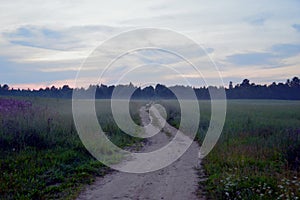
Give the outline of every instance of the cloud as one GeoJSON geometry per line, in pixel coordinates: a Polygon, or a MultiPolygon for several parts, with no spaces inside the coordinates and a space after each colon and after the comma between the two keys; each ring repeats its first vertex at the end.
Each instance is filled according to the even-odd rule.
{"type": "Polygon", "coordinates": [[[66,78],[70,79],[75,77],[76,75],[75,67],[71,68],[67,65],[60,64],[60,68],[56,63],[49,63],[45,66],[40,63],[17,63],[9,60],[9,58],[3,57],[0,56],[0,77],[1,83],[6,83],[10,84],[17,83],[36,83],[48,81],[59,80],[66,79],[66,78]],[[56,65],[56,71],[54,69],[56,65]],[[51,69],[53,70],[46,70],[51,69]]]}
{"type": "Polygon", "coordinates": [[[5,32],[2,34],[6,40],[13,44],[24,46],[40,48],[56,50],[64,50],[70,47],[67,47],[63,48],[61,44],[62,40],[66,38],[67,36],[62,33],[62,32],[41,27],[35,26],[22,26],[18,28],[17,29],[10,32],[5,32]]]}
{"type": "Polygon", "coordinates": [[[234,64],[240,66],[246,66],[259,65],[265,67],[281,67],[285,65],[281,63],[281,60],[300,54],[300,44],[277,44],[275,45],[274,45],[269,49],[265,52],[254,52],[246,53],[234,54],[226,57],[226,61],[232,64],[234,64]]]}
{"type": "Polygon", "coordinates": [[[253,52],[255,53],[250,53],[236,54],[228,56],[227,57],[227,61],[233,64],[241,66],[254,65],[263,65],[274,64],[273,58],[274,60],[274,55],[271,53],[265,53],[253,52]]]}
{"type": "Polygon", "coordinates": [[[264,18],[257,18],[250,21],[250,23],[254,25],[263,25],[266,19],[264,18]]]}
{"type": "Polygon", "coordinates": [[[271,47],[271,51],[274,52],[275,55],[281,58],[289,57],[294,56],[298,54],[300,54],[300,44],[276,44],[271,47]]]}
{"type": "Polygon", "coordinates": [[[93,38],[95,42],[95,40],[102,41],[109,36],[126,29],[127,28],[108,26],[86,26],[88,25],[80,26],[65,27],[63,28],[59,27],[55,27],[49,28],[42,26],[28,25],[26,26],[21,26],[14,30],[7,31],[2,34],[6,40],[12,44],[24,46],[54,50],[64,51],[87,47],[91,43],[89,38],[93,38]]]}
{"type": "Polygon", "coordinates": [[[58,31],[53,30],[46,28],[35,26],[21,26],[14,31],[10,33],[5,34],[3,35],[8,35],[9,37],[20,38],[34,38],[39,36],[43,36],[49,38],[53,38],[57,39],[62,37],[62,34],[58,31]]]}
{"type": "Polygon", "coordinates": [[[253,16],[249,17],[247,17],[246,20],[249,24],[257,26],[261,26],[265,24],[265,22],[270,16],[270,14],[264,13],[260,13],[253,16]]]}
{"type": "Polygon", "coordinates": [[[296,31],[300,32],[300,24],[293,24],[292,26],[296,31]]]}
{"type": "Polygon", "coordinates": [[[8,60],[8,58],[0,56],[0,72],[3,72],[0,74],[4,75],[2,74],[14,72],[14,70],[18,69],[16,65],[16,64],[13,63],[8,60]]]}

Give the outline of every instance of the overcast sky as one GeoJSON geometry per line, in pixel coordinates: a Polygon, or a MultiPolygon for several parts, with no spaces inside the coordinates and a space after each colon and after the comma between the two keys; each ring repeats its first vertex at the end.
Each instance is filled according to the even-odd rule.
{"type": "MultiPolygon", "coordinates": [[[[231,79],[235,83],[240,83],[245,77],[256,83],[267,83],[282,81],[300,75],[300,0],[238,1],[210,1],[188,0],[182,1],[162,0],[142,1],[138,0],[82,1],[77,0],[51,1],[26,0],[12,1],[2,0],[0,4],[0,84],[7,83],[13,87],[36,88],[54,85],[60,86],[64,84],[74,85],[74,80],[78,70],[86,58],[98,46],[104,41],[121,32],[146,27],[167,28],[178,32],[187,36],[205,47],[210,56],[216,64],[226,86],[231,79]]],[[[151,54],[142,54],[144,62],[143,70],[139,69],[138,76],[131,75],[132,82],[139,85],[144,85],[143,81],[152,82],[161,81],[171,85],[178,84],[176,76],[171,73],[164,77],[167,81],[158,78],[160,73],[156,72],[147,80],[147,73],[156,66],[152,64],[147,67],[150,58],[157,59],[151,54]],[[147,60],[144,55],[148,55],[147,60]]],[[[198,78],[183,65],[178,65],[177,70],[187,72],[187,77],[198,78]]],[[[101,80],[105,85],[119,81],[114,77],[101,80]]],[[[136,65],[132,58],[130,65],[136,65]]],[[[160,65],[161,72],[166,73],[160,65]]]]}

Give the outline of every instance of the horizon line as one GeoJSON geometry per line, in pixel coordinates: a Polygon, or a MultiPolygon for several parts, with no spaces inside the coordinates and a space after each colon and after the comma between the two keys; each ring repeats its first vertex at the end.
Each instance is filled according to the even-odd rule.
{"type": "MultiPolygon", "coordinates": [[[[203,88],[214,87],[221,88],[223,87],[228,89],[229,87],[230,82],[235,86],[236,86],[242,83],[242,82],[234,84],[232,81],[229,81],[228,84],[220,85],[219,86],[213,85],[207,85],[197,86],[193,85],[175,84],[171,85],[160,83],[156,83],[155,85],[151,84],[147,85],[143,87],[141,83],[139,84],[135,84],[131,82],[124,84],[117,84],[119,85],[102,83],[96,84],[90,84],[86,86],[76,87],[75,86],[74,81],[73,79],[73,83],[71,83],[67,81],[58,81],[52,84],[46,83],[37,83],[11,84],[11,85],[7,83],[0,84],[0,86],[8,85],[10,89],[19,90],[38,90],[42,89],[45,90],[45,89],[54,87],[59,89],[65,86],[69,86],[69,88],[73,89],[77,89],[84,88],[86,89],[91,86],[99,86],[104,85],[108,87],[113,86],[127,86],[131,85],[137,88],[145,88],[149,86],[151,86],[155,88],[155,86],[159,85],[163,85],[167,87],[172,87],[179,86],[195,88],[203,88]]],[[[277,82],[275,81],[267,83],[259,83],[251,82],[249,79],[245,78],[241,79],[244,80],[249,80],[249,83],[252,84],[264,86],[264,85],[268,86],[273,84],[274,83],[278,84],[281,83],[287,83],[288,80],[292,80],[294,78],[298,78],[298,76],[293,76],[292,78],[284,80],[286,82],[280,81],[277,82]]]]}

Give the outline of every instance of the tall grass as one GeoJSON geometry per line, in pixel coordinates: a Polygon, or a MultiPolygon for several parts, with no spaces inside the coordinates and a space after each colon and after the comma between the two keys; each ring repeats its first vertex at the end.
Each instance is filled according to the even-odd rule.
{"type": "MultiPolygon", "coordinates": [[[[300,101],[234,100],[229,100],[226,120],[222,135],[214,149],[203,161],[203,165],[208,177],[207,181],[203,184],[209,198],[214,199],[296,199],[300,197],[300,105],[300,101]]],[[[70,100],[33,98],[0,98],[0,199],[70,199],[76,196],[81,187],[85,184],[91,183],[97,175],[102,176],[110,170],[93,158],[82,144],[76,132],[73,120],[70,100]]],[[[111,113],[109,100],[98,100],[96,104],[98,120],[104,130],[113,142],[121,147],[131,145],[141,140],[124,134],[116,125],[111,113]]],[[[210,103],[206,101],[199,101],[201,112],[201,119],[196,139],[201,145],[210,121],[210,103]]],[[[180,123],[180,109],[177,101],[159,101],[165,108],[168,115],[168,122],[178,128],[180,123]]],[[[139,123],[138,108],[146,102],[142,101],[133,101],[130,106],[130,111],[135,123],[139,123]]]]}
{"type": "MultiPolygon", "coordinates": [[[[102,176],[110,170],[104,166],[90,155],[82,144],[77,134],[73,121],[71,106],[71,100],[55,99],[29,98],[6,98],[0,97],[0,194],[0,199],[71,199],[76,196],[81,187],[85,184],[91,183],[96,176],[102,176]]],[[[115,144],[121,147],[130,145],[138,141],[138,139],[127,135],[120,130],[114,123],[110,108],[110,101],[106,100],[98,100],[96,105],[99,123],[110,138],[115,144]]],[[[144,102],[141,101],[131,102],[131,112],[134,119],[138,124],[138,109],[144,102]]]]}
{"type": "MultiPolygon", "coordinates": [[[[226,121],[221,137],[213,150],[203,161],[203,166],[207,174],[208,179],[205,183],[201,183],[208,193],[208,197],[212,199],[298,199],[300,196],[300,101],[244,100],[229,100],[226,121]]],[[[201,120],[197,137],[197,141],[201,144],[209,124],[210,116],[210,107],[208,101],[199,101],[201,112],[201,120]]],[[[177,103],[173,101],[162,101],[168,113],[168,119],[171,124],[178,127],[180,122],[180,110],[177,103]]]]}

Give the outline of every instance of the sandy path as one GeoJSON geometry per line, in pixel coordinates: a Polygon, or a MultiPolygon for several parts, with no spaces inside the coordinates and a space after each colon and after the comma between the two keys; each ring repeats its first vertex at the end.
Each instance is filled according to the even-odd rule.
{"type": "MultiPolygon", "coordinates": [[[[87,187],[85,191],[82,192],[77,200],[90,199],[112,200],[110,199],[139,200],[147,199],[154,200],[162,199],[173,200],[189,200],[200,199],[196,194],[198,187],[198,183],[199,179],[195,167],[197,167],[198,161],[198,155],[199,147],[197,143],[193,142],[189,149],[177,161],[165,168],[157,171],[141,174],[133,174],[121,172],[114,172],[102,178],[98,178],[94,184],[87,187]]],[[[150,138],[144,147],[140,152],[149,152],[160,148],[168,143],[172,138],[171,134],[176,134],[177,130],[169,125],[167,124],[164,129],[168,132],[168,136],[165,132],[161,132],[150,138]]],[[[144,106],[140,111],[141,120],[143,124],[148,124],[149,120],[147,110],[144,106]]],[[[127,164],[124,160],[123,163],[127,164]]]]}

